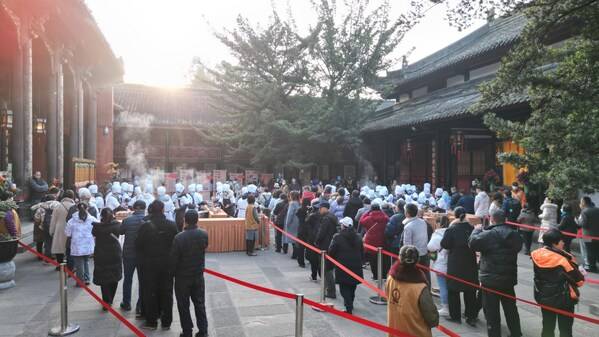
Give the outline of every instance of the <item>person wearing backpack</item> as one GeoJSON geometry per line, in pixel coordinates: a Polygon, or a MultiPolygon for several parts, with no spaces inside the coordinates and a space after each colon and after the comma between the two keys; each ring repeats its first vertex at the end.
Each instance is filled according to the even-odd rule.
{"type": "Polygon", "coordinates": [[[64,232],[67,221],[67,216],[71,207],[75,206],[74,193],[72,190],[66,190],[60,203],[53,211],[49,229],[49,233],[52,237],[51,253],[55,258],[58,263],[63,263],[66,251],[67,238],[64,232]]]}
{"type": "Polygon", "coordinates": [[[520,214],[522,208],[520,201],[512,196],[511,192],[508,191],[505,195],[504,202],[502,207],[506,217],[506,220],[512,222],[516,222],[520,214]]]}

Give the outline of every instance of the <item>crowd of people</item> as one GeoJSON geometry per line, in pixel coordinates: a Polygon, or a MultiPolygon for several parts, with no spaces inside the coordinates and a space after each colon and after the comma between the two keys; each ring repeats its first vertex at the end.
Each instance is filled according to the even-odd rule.
{"type": "MultiPolygon", "coordinates": [[[[201,185],[176,183],[174,195],[168,195],[164,186],[159,186],[155,193],[151,184],[141,187],[125,182],[113,182],[105,196],[100,194],[95,184],[76,191],[51,188],[34,207],[36,224],[41,234],[36,239],[38,250],[69,265],[84,282],[90,283],[88,257],[94,256],[93,282],[101,287],[104,301],[112,305],[118,283],[124,277],[122,310],[132,310],[131,282],[136,269],[140,287],[135,306],[137,315],[146,319],[145,328],[156,328],[159,319],[163,328],[169,328],[172,321],[173,280],[184,336],[191,336],[190,300],[194,302],[200,337],[207,332],[204,303],[203,258],[208,239],[205,233],[197,228],[197,217],[208,217],[208,209],[220,208],[230,216],[244,218],[246,225],[246,254],[253,257],[262,216],[269,217],[276,227],[324,251],[362,278],[364,266],[370,265],[374,280],[385,279],[390,326],[417,336],[428,336],[441,316],[460,324],[463,311],[468,325],[476,326],[480,309],[484,311],[489,336],[501,336],[500,304],[503,308],[511,336],[521,336],[520,320],[514,300],[474,288],[440,274],[436,275],[441,305],[438,311],[432,300],[431,274],[426,267],[511,295],[517,282],[517,258],[520,251],[532,257],[535,273],[535,300],[572,313],[585,277],[570,253],[572,240],[561,232],[576,233],[580,227],[584,234],[597,235],[599,230],[599,211],[587,196],[581,199],[581,215],[576,218],[571,205],[564,204],[559,215],[557,205],[547,198],[538,217],[528,206],[525,193],[517,184],[488,193],[482,185],[461,193],[454,188],[448,191],[438,188],[432,193],[430,184],[425,184],[420,191],[416,186],[395,184],[388,187],[374,184],[355,185],[310,183],[304,187],[293,178],[288,185],[283,179],[268,186],[217,183],[213,197],[204,201],[201,185]],[[376,253],[365,249],[364,244],[383,248],[398,255],[399,259],[393,265],[390,259],[384,259],[380,276],[376,253]],[[533,230],[509,225],[510,221],[547,228],[539,238],[542,247],[533,251],[533,230]],[[114,214],[121,210],[133,211],[122,223],[115,222],[114,214]],[[432,225],[422,217],[428,211],[439,214],[438,223],[432,225]],[[480,224],[475,226],[466,217],[475,217],[480,224]],[[122,250],[118,240],[124,234],[122,250]],[[464,312],[460,306],[463,295],[464,312]]],[[[347,313],[353,313],[356,288],[359,282],[344,271],[327,263],[321,276],[320,255],[276,230],[274,251],[291,256],[302,269],[310,266],[310,280],[317,283],[319,277],[325,281],[325,297],[336,298],[338,285],[347,313]]],[[[571,336],[573,320],[543,309],[543,336],[553,336],[556,320],[562,336],[571,336]]],[[[582,246],[587,271],[596,271],[598,241],[591,241],[582,246]]]]}

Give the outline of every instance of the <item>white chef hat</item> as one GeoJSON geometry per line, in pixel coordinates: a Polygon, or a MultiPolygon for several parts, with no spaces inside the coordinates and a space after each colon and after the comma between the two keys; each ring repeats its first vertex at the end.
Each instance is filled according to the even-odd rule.
{"type": "Polygon", "coordinates": [[[135,185],[134,190],[135,195],[140,195],[142,193],[141,188],[142,187],[136,186],[135,185]]]}
{"type": "Polygon", "coordinates": [[[196,192],[196,184],[191,183],[193,184],[188,185],[188,192],[192,193],[196,192]]]}
{"type": "Polygon", "coordinates": [[[90,193],[94,194],[98,193],[98,186],[94,184],[93,184],[88,187],[88,188],[90,192],[90,193]]]}
{"type": "Polygon", "coordinates": [[[166,193],[166,188],[163,186],[159,186],[157,189],[157,194],[160,196],[164,196],[166,193]]]}
{"type": "Polygon", "coordinates": [[[436,188],[435,192],[435,196],[440,197],[441,197],[443,193],[443,189],[439,187],[437,188],[436,188]]]}
{"type": "Polygon", "coordinates": [[[181,193],[183,192],[185,187],[184,186],[182,183],[178,183],[175,185],[175,189],[176,193],[181,193]]]}
{"type": "Polygon", "coordinates": [[[153,184],[151,183],[147,183],[145,186],[145,193],[153,193],[154,187],[153,189],[153,184]]]}
{"type": "Polygon", "coordinates": [[[117,182],[113,183],[112,187],[111,188],[112,193],[116,194],[120,194],[121,192],[121,185],[116,183],[117,182]]]}
{"type": "Polygon", "coordinates": [[[251,184],[247,186],[247,192],[252,193],[256,193],[257,191],[257,186],[255,184],[251,184]]]}
{"type": "Polygon", "coordinates": [[[200,192],[203,191],[203,185],[201,184],[196,184],[196,191],[200,192]]]}

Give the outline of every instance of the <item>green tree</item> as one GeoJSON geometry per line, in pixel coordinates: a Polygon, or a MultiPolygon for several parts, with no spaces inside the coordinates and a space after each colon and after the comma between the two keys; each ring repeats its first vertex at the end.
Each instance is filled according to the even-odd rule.
{"type": "Polygon", "coordinates": [[[376,104],[365,87],[372,85],[378,73],[390,67],[389,55],[397,45],[405,33],[421,16],[422,5],[394,20],[390,18],[388,0],[374,6],[367,0],[346,1],[339,9],[335,0],[312,1],[317,19],[305,37],[300,35],[292,17],[284,20],[274,9],[269,23],[265,27],[253,26],[243,17],[239,16],[235,29],[217,33],[217,37],[231,53],[236,62],[223,62],[214,69],[199,67],[195,77],[196,83],[205,83],[219,92],[212,104],[223,113],[223,122],[218,128],[199,130],[209,139],[216,140],[227,147],[229,158],[247,158],[252,164],[261,166],[280,165],[301,168],[337,159],[344,153],[357,151],[360,141],[358,137],[360,125],[376,104]]]}
{"type": "Polygon", "coordinates": [[[538,0],[529,4],[523,9],[529,20],[517,45],[504,60],[495,80],[484,86],[481,106],[485,111],[496,102],[510,95],[526,93],[529,98],[532,111],[530,118],[525,121],[513,121],[501,118],[494,113],[487,113],[484,117],[485,123],[502,138],[512,140],[525,148],[525,154],[503,153],[499,155],[500,161],[514,164],[518,167],[525,167],[529,169],[532,181],[547,186],[547,194],[551,197],[568,199],[576,197],[579,191],[592,192],[599,189],[599,37],[599,0],[538,0]],[[573,37],[562,45],[550,45],[551,37],[560,34],[573,37]]]}

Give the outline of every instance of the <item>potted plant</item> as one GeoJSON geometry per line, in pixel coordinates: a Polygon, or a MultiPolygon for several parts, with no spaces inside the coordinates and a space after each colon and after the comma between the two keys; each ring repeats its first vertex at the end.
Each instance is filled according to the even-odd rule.
{"type": "Polygon", "coordinates": [[[500,184],[500,178],[497,173],[496,171],[491,169],[492,170],[487,171],[483,177],[483,185],[488,188],[488,191],[494,191],[496,187],[500,184]]]}
{"type": "Polygon", "coordinates": [[[17,207],[16,203],[10,198],[10,194],[5,192],[3,189],[0,189],[0,274],[0,290],[10,288],[15,286],[14,278],[16,268],[14,262],[12,261],[16,254],[18,246],[18,240],[20,233],[20,223],[18,215],[16,211],[17,207]]]}

